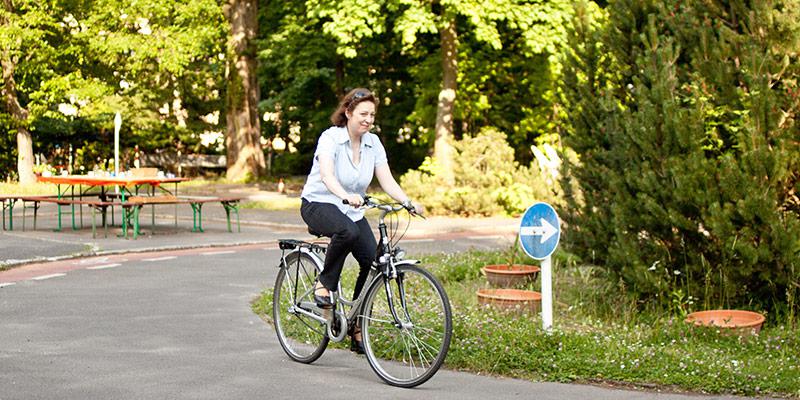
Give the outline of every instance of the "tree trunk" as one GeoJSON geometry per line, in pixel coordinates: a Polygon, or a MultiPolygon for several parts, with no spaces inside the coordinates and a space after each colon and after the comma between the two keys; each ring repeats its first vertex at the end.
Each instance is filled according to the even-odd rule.
{"type": "Polygon", "coordinates": [[[227,77],[227,129],[226,136],[227,158],[227,178],[236,181],[255,179],[261,176],[265,168],[265,159],[260,143],[260,121],[257,108],[260,95],[256,74],[256,46],[255,41],[257,30],[257,0],[228,0],[226,12],[231,28],[227,77]]]}
{"type": "MultiPolygon", "coordinates": [[[[3,84],[0,93],[4,105],[6,110],[13,118],[13,125],[17,131],[18,161],[17,165],[19,178],[19,182],[24,185],[31,184],[36,182],[36,178],[33,171],[33,160],[32,137],[27,127],[28,121],[28,111],[20,105],[17,95],[15,81],[13,75],[16,65],[12,57],[7,49],[3,49],[0,64],[2,67],[3,84]]],[[[7,7],[10,5],[6,2],[7,7]]]]}
{"type": "Polygon", "coordinates": [[[438,97],[437,113],[435,131],[434,157],[440,165],[443,176],[447,182],[452,183],[454,179],[452,165],[453,111],[456,97],[457,79],[457,35],[455,18],[450,18],[446,26],[440,29],[443,74],[442,81],[442,87],[438,97]]]}

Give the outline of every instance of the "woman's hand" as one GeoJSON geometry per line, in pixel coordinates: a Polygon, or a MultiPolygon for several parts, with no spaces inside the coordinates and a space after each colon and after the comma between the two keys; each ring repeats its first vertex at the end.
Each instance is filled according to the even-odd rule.
{"type": "Polygon", "coordinates": [[[346,203],[347,204],[355,208],[360,207],[362,204],[364,200],[362,196],[358,194],[356,194],[348,193],[343,199],[346,203]]]}
{"type": "Polygon", "coordinates": [[[405,201],[402,205],[407,208],[411,213],[423,216],[425,211],[424,206],[416,202],[413,202],[409,200],[405,201]]]}

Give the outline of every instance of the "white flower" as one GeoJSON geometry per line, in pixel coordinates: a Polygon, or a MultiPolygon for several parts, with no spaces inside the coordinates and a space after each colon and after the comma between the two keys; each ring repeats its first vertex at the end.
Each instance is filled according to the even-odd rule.
{"type": "Polygon", "coordinates": [[[698,232],[705,236],[706,237],[711,237],[710,232],[705,229],[702,223],[700,223],[698,227],[698,232]]]}
{"type": "Polygon", "coordinates": [[[136,24],[139,28],[139,32],[143,35],[148,35],[152,33],[153,33],[153,31],[150,27],[150,22],[151,21],[146,18],[136,18],[136,24]]]}
{"type": "Polygon", "coordinates": [[[205,115],[200,117],[201,120],[208,124],[215,125],[219,123],[220,112],[218,110],[205,115]]]}
{"type": "Polygon", "coordinates": [[[675,275],[679,275],[682,273],[678,270],[674,270],[673,272],[675,275]]]}
{"type": "Polygon", "coordinates": [[[273,149],[278,151],[282,151],[286,149],[286,143],[281,137],[277,137],[272,140],[272,145],[273,149]]]}
{"type": "Polygon", "coordinates": [[[78,112],[78,108],[71,104],[62,103],[58,105],[58,111],[62,113],[63,115],[68,116],[77,116],[78,112]]]}
{"type": "Polygon", "coordinates": [[[263,119],[265,122],[276,121],[279,119],[279,113],[275,112],[265,112],[263,116],[263,119]]]}
{"type": "Polygon", "coordinates": [[[215,144],[222,140],[223,136],[222,132],[206,131],[200,134],[201,143],[203,146],[210,147],[215,144]]]}
{"type": "Polygon", "coordinates": [[[74,28],[79,27],[79,23],[78,22],[72,14],[67,14],[63,19],[63,20],[70,28],[74,28]]]}

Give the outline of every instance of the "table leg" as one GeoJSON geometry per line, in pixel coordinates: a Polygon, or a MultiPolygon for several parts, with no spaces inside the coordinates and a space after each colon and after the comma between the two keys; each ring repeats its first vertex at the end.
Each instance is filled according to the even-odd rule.
{"type": "MultiPolygon", "coordinates": [[[[154,204],[152,205],[151,206],[151,229],[153,229],[154,231],[155,225],[155,204],[154,204]]],[[[151,186],[151,196],[155,196],[155,186],[151,186]]]]}
{"type": "Polygon", "coordinates": [[[121,201],[122,207],[121,205],[122,219],[122,229],[123,237],[127,238],[127,230],[128,226],[127,221],[127,215],[128,211],[124,205],[125,201],[125,192],[124,187],[121,193],[121,201]]]}
{"type": "Polygon", "coordinates": [[[78,230],[75,219],[75,214],[74,193],[74,185],[70,185],[71,201],[74,201],[71,205],[71,211],[72,229],[74,230],[78,230]]]}
{"type": "MultiPolygon", "coordinates": [[[[15,199],[10,199],[8,200],[9,220],[9,230],[13,232],[13,208],[17,200],[15,199]]],[[[4,228],[5,230],[5,215],[3,215],[3,220],[4,228]]],[[[4,202],[3,206],[5,211],[6,206],[4,202]]],[[[24,202],[23,205],[24,207],[24,202]]]]}
{"type": "MultiPolygon", "coordinates": [[[[81,229],[85,228],[84,227],[83,220],[82,207],[84,206],[80,205],[79,205],[80,225],[81,229]]],[[[83,190],[82,189],[82,185],[79,185],[79,200],[82,201],[83,190]]]]}
{"type": "MultiPolygon", "coordinates": [[[[178,206],[176,203],[174,206],[174,225],[176,229],[178,225],[178,206]]],[[[176,199],[178,196],[178,184],[179,183],[175,182],[175,189],[174,191],[176,199]]]]}
{"type": "Polygon", "coordinates": [[[203,203],[190,203],[193,210],[193,227],[192,232],[204,232],[202,226],[202,207],[203,203]]]}
{"type": "MultiPolygon", "coordinates": [[[[62,229],[62,216],[61,205],[59,202],[57,205],[58,225],[57,229],[54,230],[59,233],[62,229]]],[[[60,189],[60,184],[57,184],[57,190],[58,194],[57,197],[59,201],[63,198],[63,194],[61,190],[60,189]]]]}

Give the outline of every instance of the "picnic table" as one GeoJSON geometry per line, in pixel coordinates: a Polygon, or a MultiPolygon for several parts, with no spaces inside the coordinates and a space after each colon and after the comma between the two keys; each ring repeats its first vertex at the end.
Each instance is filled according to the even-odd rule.
{"type": "MultiPolygon", "coordinates": [[[[111,176],[65,175],[59,176],[41,176],[37,178],[41,182],[56,184],[57,188],[57,195],[55,201],[58,207],[58,226],[57,230],[61,230],[62,205],[71,205],[72,228],[77,229],[75,222],[75,206],[94,205],[103,209],[103,222],[105,226],[105,207],[115,204],[107,200],[115,196],[107,190],[111,187],[120,187],[119,198],[122,211],[122,224],[123,236],[127,237],[128,223],[129,216],[127,214],[126,197],[138,194],[139,188],[145,185],[149,186],[149,194],[154,197],[156,188],[172,197],[177,197],[178,191],[178,184],[190,179],[177,177],[171,178],[155,176],[125,176],[121,177],[111,176]],[[100,202],[93,204],[86,202],[82,198],[88,195],[91,190],[98,187],[100,188],[99,198],[100,202]],[[175,185],[172,192],[163,186],[171,183],[175,185]],[[75,200],[75,190],[78,186],[78,200],[75,200]]],[[[134,236],[138,234],[138,220],[134,232],[134,236]]]]}

